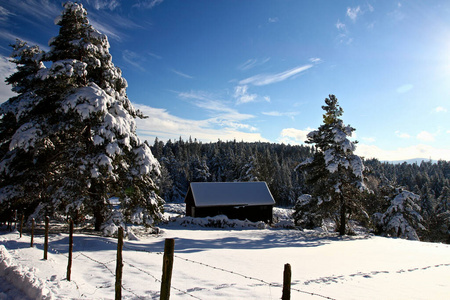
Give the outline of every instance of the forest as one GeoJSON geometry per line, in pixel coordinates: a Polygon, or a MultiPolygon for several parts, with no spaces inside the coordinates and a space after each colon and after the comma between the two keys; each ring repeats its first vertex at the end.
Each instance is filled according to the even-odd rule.
{"type": "MultiPolygon", "coordinates": [[[[273,196],[278,206],[287,207],[293,207],[301,195],[311,193],[311,187],[305,183],[305,173],[295,168],[303,161],[311,157],[316,150],[314,146],[304,145],[291,145],[257,142],[218,141],[213,143],[203,143],[191,138],[187,141],[181,139],[175,141],[169,140],[165,143],[156,138],[151,150],[160,163],[162,175],[159,183],[160,189],[160,196],[169,202],[182,202],[190,182],[266,181],[273,196]]],[[[387,186],[402,188],[420,196],[419,204],[425,230],[418,231],[420,239],[430,241],[449,242],[446,222],[439,219],[446,217],[441,214],[449,210],[450,194],[450,162],[441,160],[436,163],[429,161],[423,161],[419,164],[381,162],[376,159],[363,159],[366,168],[365,173],[367,185],[373,192],[366,195],[366,203],[368,214],[374,214],[386,208],[387,186]]]]}

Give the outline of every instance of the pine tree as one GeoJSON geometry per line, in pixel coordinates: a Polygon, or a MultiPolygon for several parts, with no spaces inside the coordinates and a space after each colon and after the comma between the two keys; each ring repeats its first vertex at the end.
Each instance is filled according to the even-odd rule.
{"type": "Polygon", "coordinates": [[[438,240],[443,242],[450,243],[450,188],[446,185],[443,189],[441,194],[438,199],[438,204],[436,210],[437,215],[436,217],[437,221],[436,227],[437,233],[439,237],[438,240]]]}
{"type": "Polygon", "coordinates": [[[314,210],[310,213],[317,217],[334,219],[340,235],[346,234],[347,223],[350,216],[367,219],[368,216],[361,200],[361,193],[367,189],[364,183],[364,165],[360,157],[354,154],[356,142],[352,142],[348,139],[355,129],[350,126],[345,126],[340,118],[344,110],[339,106],[337,97],[330,95],[325,100],[326,105],[321,108],[326,112],[323,116],[323,124],[316,130],[308,133],[306,143],[315,144],[316,150],[313,157],[300,164],[299,168],[307,173],[307,184],[311,186],[311,194],[312,198],[308,203],[308,207],[314,210]]]}
{"type": "Polygon", "coordinates": [[[123,214],[128,221],[150,225],[161,218],[162,199],[156,194],[157,188],[155,180],[160,173],[159,164],[152,154],[149,146],[137,137],[135,118],[144,116],[134,108],[126,94],[127,82],[122,78],[120,69],[116,68],[112,62],[107,37],[96,30],[89,24],[86,11],[81,4],[67,2],[57,23],[60,27],[59,35],[50,41],[51,50],[44,57],[51,62],[51,67],[38,69],[35,76],[41,82],[31,85],[36,88],[35,94],[42,99],[38,106],[34,105],[27,130],[18,131],[20,142],[10,143],[10,149],[17,147],[30,154],[33,160],[40,162],[39,166],[47,164],[50,171],[47,180],[34,189],[47,191],[47,199],[42,199],[39,214],[51,212],[55,214],[69,215],[76,219],[80,215],[90,215],[95,217],[95,229],[99,230],[101,226],[112,213],[108,198],[112,196],[119,197],[123,214]],[[40,133],[31,137],[29,132],[34,131],[40,133]],[[45,110],[40,110],[39,105],[45,104],[45,110]]]}
{"type": "Polygon", "coordinates": [[[27,211],[32,210],[46,194],[46,190],[36,190],[36,185],[42,185],[47,177],[48,166],[42,164],[42,160],[37,160],[31,152],[25,149],[36,144],[37,138],[41,133],[41,129],[33,127],[33,123],[42,121],[39,112],[42,99],[37,93],[39,81],[36,77],[38,71],[45,68],[42,62],[43,52],[36,46],[30,46],[25,42],[18,40],[12,47],[11,61],[16,64],[17,71],[6,79],[6,82],[12,86],[12,90],[18,94],[2,104],[0,108],[0,206],[0,215],[10,214],[11,210],[27,208],[27,211]]]}
{"type": "Polygon", "coordinates": [[[389,199],[390,205],[384,214],[379,213],[375,214],[376,223],[378,224],[378,228],[381,228],[381,233],[390,236],[404,238],[412,240],[419,240],[417,230],[425,230],[423,223],[423,219],[420,213],[421,210],[419,204],[420,196],[400,188],[396,188],[391,198],[389,199]]]}

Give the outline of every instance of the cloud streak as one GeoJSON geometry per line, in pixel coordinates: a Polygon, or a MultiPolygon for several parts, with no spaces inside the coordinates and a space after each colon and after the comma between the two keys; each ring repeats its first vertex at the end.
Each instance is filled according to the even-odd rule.
{"type": "Polygon", "coordinates": [[[276,117],[289,117],[293,119],[295,118],[293,117],[299,114],[299,112],[283,112],[275,111],[271,111],[269,112],[262,112],[263,115],[271,116],[276,117]]]}
{"type": "Polygon", "coordinates": [[[193,79],[195,77],[186,74],[180,71],[174,69],[170,69],[170,71],[179,76],[189,79],[193,79]]]}
{"type": "Polygon", "coordinates": [[[97,10],[108,9],[112,11],[113,10],[119,6],[120,6],[120,3],[116,0],[87,0],[87,3],[94,7],[97,10]]]}
{"type": "Polygon", "coordinates": [[[133,7],[138,8],[147,9],[151,9],[162,3],[165,0],[146,0],[142,1],[138,1],[138,3],[134,4],[133,7]]]}
{"type": "MultiPolygon", "coordinates": [[[[226,120],[225,123],[234,124],[238,121],[242,121],[254,118],[254,115],[248,114],[242,114],[237,111],[236,110],[225,105],[223,101],[217,100],[215,96],[206,92],[202,91],[192,91],[188,92],[184,92],[177,94],[181,98],[190,101],[190,103],[198,107],[206,110],[210,112],[213,117],[217,119],[226,120]]],[[[243,128],[249,126],[237,126],[243,128]]]]}
{"type": "Polygon", "coordinates": [[[255,67],[263,65],[269,61],[270,59],[271,58],[266,58],[261,61],[260,61],[257,59],[250,59],[245,62],[239,66],[238,65],[238,69],[242,71],[246,71],[255,67]]]}
{"type": "Polygon", "coordinates": [[[143,62],[144,61],[142,57],[143,56],[141,56],[134,52],[129,50],[124,50],[122,53],[122,58],[126,63],[135,68],[143,72],[147,71],[146,70],[143,66],[142,68],[143,62]]]}
{"type": "Polygon", "coordinates": [[[244,79],[239,82],[240,85],[247,85],[249,84],[257,86],[262,86],[271,84],[283,81],[293,76],[310,69],[314,65],[308,64],[309,65],[300,66],[280,73],[272,74],[260,74],[244,79]]]}

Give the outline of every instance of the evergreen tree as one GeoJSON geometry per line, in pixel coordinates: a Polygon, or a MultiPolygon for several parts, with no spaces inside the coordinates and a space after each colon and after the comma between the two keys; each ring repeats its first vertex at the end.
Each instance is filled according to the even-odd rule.
{"type": "Polygon", "coordinates": [[[18,95],[11,98],[0,106],[0,215],[10,214],[11,210],[27,208],[27,212],[33,209],[46,194],[46,189],[36,190],[36,186],[43,185],[48,176],[49,166],[36,159],[35,156],[26,148],[35,146],[37,138],[41,133],[41,128],[34,128],[33,123],[40,122],[44,119],[40,116],[40,103],[43,98],[36,94],[40,83],[36,76],[38,71],[45,68],[42,62],[43,52],[36,46],[30,46],[18,39],[12,47],[11,61],[16,64],[17,71],[5,80],[18,95]]]}
{"type": "Polygon", "coordinates": [[[400,188],[396,188],[393,196],[390,200],[390,205],[384,214],[379,213],[375,214],[375,222],[381,230],[381,233],[386,234],[389,236],[404,238],[412,240],[420,240],[416,230],[425,230],[423,223],[423,219],[420,213],[420,205],[419,207],[420,196],[400,188]]]}
{"type": "MultiPolygon", "coordinates": [[[[45,56],[51,63],[50,69],[40,68],[34,75],[41,82],[32,85],[28,90],[33,91],[32,87],[36,87],[35,94],[42,98],[38,106],[34,106],[25,130],[17,130],[15,134],[20,137],[10,143],[9,149],[19,148],[30,155],[33,161],[41,162],[38,166],[47,165],[48,177],[44,183],[40,183],[35,189],[47,191],[47,199],[41,199],[38,215],[50,212],[57,214],[70,215],[75,219],[80,215],[90,214],[95,217],[95,229],[99,230],[102,224],[110,216],[111,208],[107,199],[113,195],[120,198],[123,216],[129,221],[151,225],[160,219],[162,200],[156,193],[157,188],[155,182],[160,173],[159,164],[152,154],[149,146],[137,137],[135,118],[144,116],[134,108],[126,95],[127,82],[122,78],[120,69],[116,68],[112,62],[107,37],[96,30],[89,24],[86,11],[81,4],[67,2],[57,23],[60,27],[59,35],[50,42],[51,49],[45,56]],[[39,105],[45,104],[45,110],[39,109],[39,105]]],[[[14,161],[1,161],[12,166],[14,161]]]]}
{"type": "Polygon", "coordinates": [[[355,142],[351,142],[348,138],[355,129],[350,126],[345,126],[340,118],[344,110],[339,106],[337,97],[330,95],[325,100],[326,105],[321,108],[326,112],[323,116],[323,123],[317,130],[310,132],[307,136],[307,143],[315,145],[316,151],[313,157],[303,162],[299,167],[307,173],[307,184],[311,185],[311,194],[312,198],[307,205],[312,209],[311,213],[315,216],[334,219],[340,235],[346,234],[347,221],[350,216],[367,219],[367,214],[361,200],[361,193],[367,189],[364,183],[364,177],[363,173],[365,168],[361,158],[353,153],[356,147],[355,142]]]}
{"type": "Polygon", "coordinates": [[[450,243],[450,189],[447,185],[443,189],[441,194],[438,199],[438,204],[436,210],[437,215],[436,216],[436,232],[438,236],[436,239],[438,241],[450,243]]]}
{"type": "Polygon", "coordinates": [[[193,156],[190,162],[190,174],[191,182],[208,182],[211,175],[205,159],[201,159],[197,156],[193,156]]]}

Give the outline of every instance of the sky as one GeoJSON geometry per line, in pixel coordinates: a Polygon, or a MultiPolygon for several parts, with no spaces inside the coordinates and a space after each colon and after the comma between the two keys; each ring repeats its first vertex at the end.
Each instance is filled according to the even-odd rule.
{"type": "MultiPolygon", "coordinates": [[[[149,118],[138,121],[138,135],[152,144],[155,137],[163,141],[193,138],[206,143],[220,140],[255,141],[303,145],[307,134],[321,125],[324,101],[329,94],[335,94],[344,112],[342,120],[356,129],[352,138],[358,140],[356,155],[390,161],[417,158],[450,160],[450,1],[393,1],[371,0],[364,1],[228,0],[127,0],[79,0],[87,10],[90,22],[96,29],[108,36],[113,63],[121,69],[128,83],[127,96],[149,118]]],[[[8,46],[18,38],[49,51],[48,41],[59,33],[53,20],[61,14],[63,1],[41,0],[1,0],[0,5],[0,77],[4,78],[14,71],[14,66],[7,61],[12,49],[8,46]]],[[[8,86],[0,82],[0,103],[13,95],[8,86]]]]}

